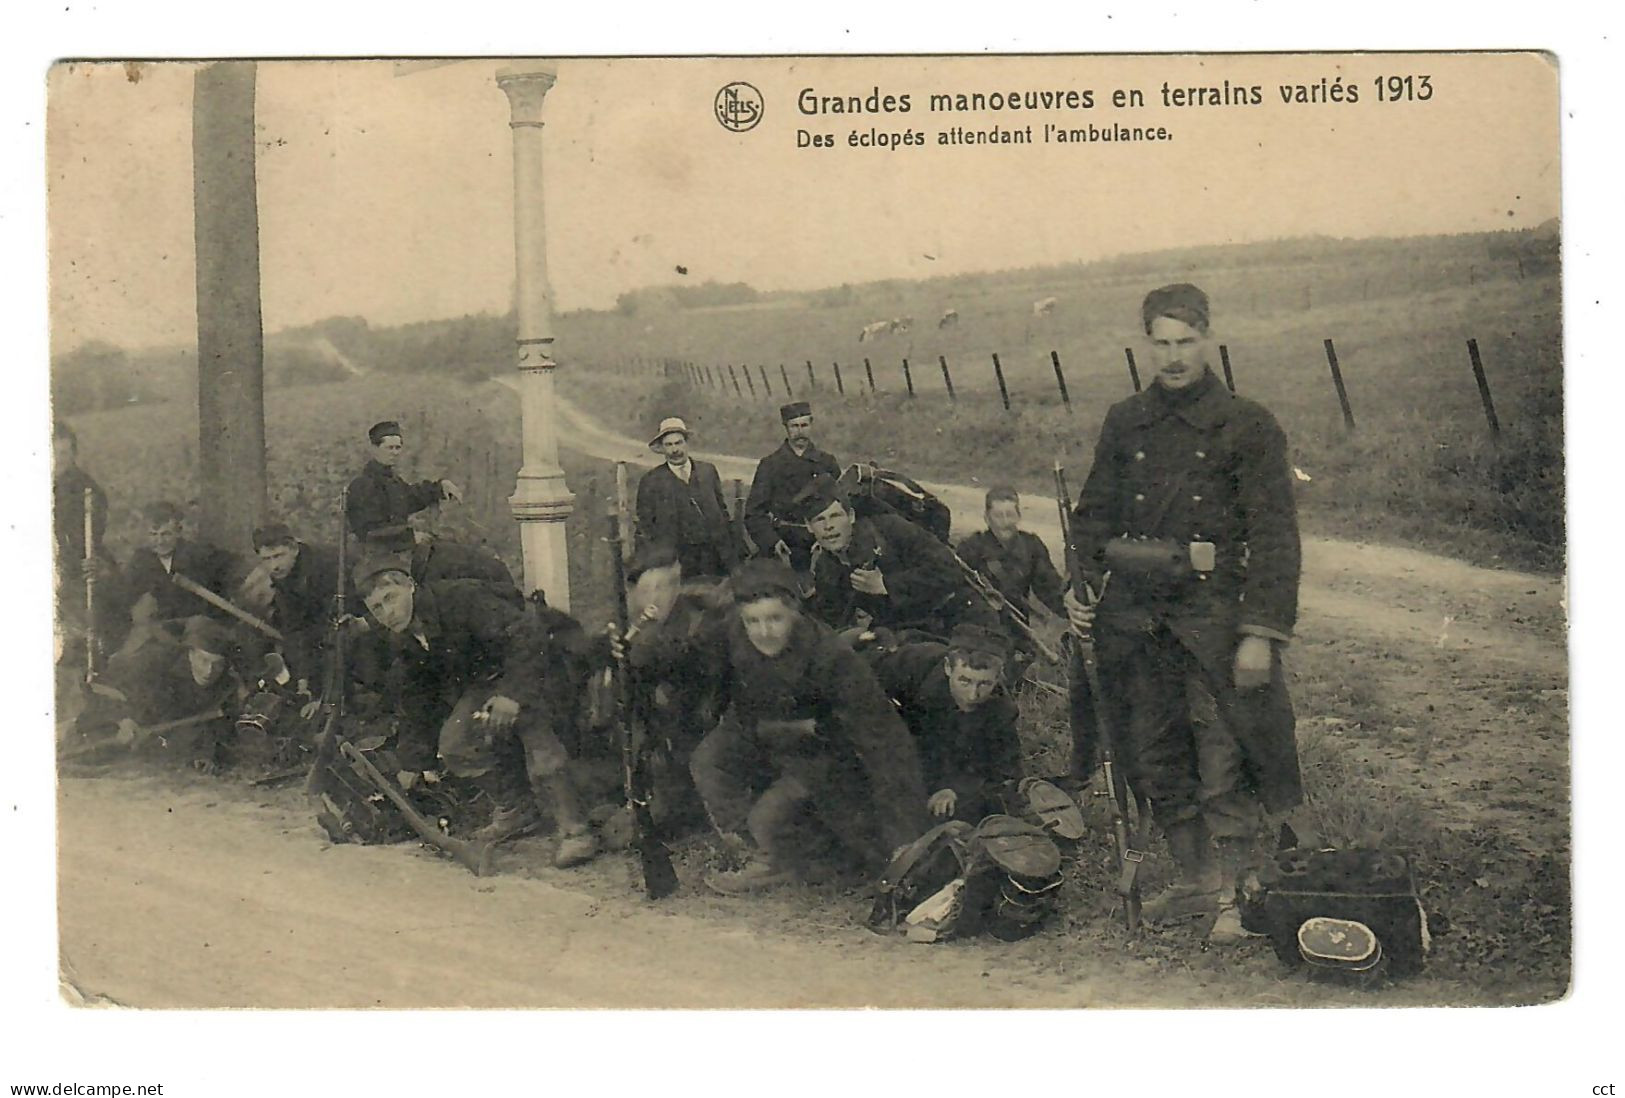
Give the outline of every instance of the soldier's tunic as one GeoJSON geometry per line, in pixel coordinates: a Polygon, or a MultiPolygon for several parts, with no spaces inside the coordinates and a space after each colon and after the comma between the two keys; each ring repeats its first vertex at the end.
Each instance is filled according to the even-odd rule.
{"type": "Polygon", "coordinates": [[[1031,614],[1031,599],[1035,598],[1059,617],[1065,614],[1063,600],[1064,582],[1056,569],[1042,540],[1029,531],[1019,530],[1009,544],[1002,541],[990,530],[982,530],[967,537],[955,548],[961,559],[981,574],[1021,613],[1031,614]]]}
{"type": "Polygon", "coordinates": [[[745,506],[745,529],[758,554],[770,555],[777,541],[783,540],[791,551],[791,567],[801,573],[808,568],[813,539],[797,516],[796,498],[810,486],[825,480],[832,483],[840,477],[840,467],[834,456],[810,444],[804,454],[797,455],[787,439],[780,447],[761,460],[754,476],[745,506]]]}
{"type": "Polygon", "coordinates": [[[1233,660],[1242,634],[1287,641],[1295,625],[1301,552],[1285,436],[1272,415],[1258,403],[1231,394],[1210,370],[1200,381],[1177,393],[1155,385],[1109,409],[1096,447],[1094,463],[1075,509],[1074,537],[1097,590],[1109,543],[1120,537],[1166,539],[1179,546],[1211,542],[1217,559],[1211,572],[1187,569],[1163,578],[1115,569],[1097,611],[1095,635],[1103,682],[1115,727],[1127,729],[1125,771],[1165,823],[1205,814],[1215,835],[1235,826],[1228,801],[1252,791],[1272,813],[1302,802],[1292,714],[1278,655],[1267,687],[1242,691],[1233,686],[1233,660]],[[1198,680],[1210,692],[1239,752],[1206,742],[1191,721],[1191,688],[1198,680]]]}
{"type": "Polygon", "coordinates": [[[442,489],[439,481],[406,482],[393,469],[371,459],[347,488],[346,517],[350,530],[363,541],[374,531],[404,527],[410,516],[442,500],[442,489]]]}
{"type": "Polygon", "coordinates": [[[415,542],[410,555],[409,572],[418,585],[461,579],[472,579],[484,582],[505,599],[519,606],[523,599],[508,568],[498,557],[484,549],[438,538],[415,542]]]}
{"type": "Polygon", "coordinates": [[[878,868],[893,849],[914,839],[929,826],[918,753],[913,740],[867,664],[824,625],[802,616],[795,624],[787,648],[776,657],[764,656],[752,645],[736,613],[698,642],[713,661],[726,661],[733,677],[732,703],[720,722],[695,749],[690,768],[713,821],[723,832],[742,833],[765,781],[789,778],[807,790],[809,806],[851,851],[878,868]],[[811,732],[801,734],[783,722],[811,721],[811,732]]]}
{"type": "MultiPolygon", "coordinates": [[[[313,690],[321,680],[329,627],[337,585],[338,564],[336,549],[326,546],[301,543],[293,568],[284,579],[272,581],[271,623],[283,634],[282,651],[292,676],[310,681],[313,690]]],[[[362,608],[357,601],[350,612],[359,613],[362,608]]]]}
{"type": "Polygon", "coordinates": [[[857,611],[868,613],[876,626],[891,629],[917,629],[945,637],[955,624],[979,606],[946,548],[924,529],[894,514],[884,513],[857,517],[847,549],[838,554],[819,549],[813,556],[812,575],[814,590],[808,609],[831,628],[840,629],[851,625],[857,611]],[[872,566],[880,570],[887,591],[883,596],[858,592],[850,583],[853,570],[872,566]]]}
{"type": "Polygon", "coordinates": [[[664,543],[676,548],[685,577],[725,576],[740,558],[716,466],[711,464],[690,458],[688,481],[684,481],[665,463],[642,474],[636,490],[637,544],[664,543]]]}
{"type": "Polygon", "coordinates": [[[123,578],[124,605],[132,607],[145,595],[151,595],[155,603],[155,618],[169,621],[200,615],[223,619],[230,617],[197,596],[176,586],[171,578],[177,573],[220,595],[230,598],[244,571],[242,562],[233,554],[209,545],[180,539],[167,564],[147,547],[133,552],[123,578]]]}
{"type": "Polygon", "coordinates": [[[588,639],[573,618],[540,604],[528,604],[521,610],[479,581],[462,580],[427,584],[416,591],[412,624],[405,632],[388,634],[391,652],[402,668],[401,710],[418,737],[434,734],[436,751],[449,771],[463,777],[479,777],[502,765],[505,742],[515,740],[523,748],[525,769],[533,781],[562,772],[569,758],[565,744],[574,741],[581,716],[585,679],[590,672],[588,639]],[[506,734],[495,738],[473,715],[497,694],[519,703],[519,716],[506,734]]]}
{"type": "Polygon", "coordinates": [[[918,745],[927,795],[949,788],[957,795],[953,817],[974,823],[997,809],[989,796],[995,786],[1021,778],[1021,753],[1016,728],[1018,714],[1015,700],[1001,687],[980,704],[967,711],[959,708],[952,697],[944,661],[949,650],[946,645],[934,643],[906,644],[878,658],[875,670],[884,690],[892,698],[918,745]]]}

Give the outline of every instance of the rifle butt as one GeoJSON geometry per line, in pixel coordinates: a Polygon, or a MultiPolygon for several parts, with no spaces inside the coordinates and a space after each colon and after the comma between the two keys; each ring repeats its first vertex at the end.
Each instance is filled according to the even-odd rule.
{"type": "Polygon", "coordinates": [[[357,748],[347,741],[340,741],[339,751],[356,766],[363,776],[399,810],[409,826],[421,840],[451,857],[477,877],[489,875],[494,845],[492,841],[476,842],[456,839],[441,832],[436,824],[424,817],[397,787],[357,748]]]}

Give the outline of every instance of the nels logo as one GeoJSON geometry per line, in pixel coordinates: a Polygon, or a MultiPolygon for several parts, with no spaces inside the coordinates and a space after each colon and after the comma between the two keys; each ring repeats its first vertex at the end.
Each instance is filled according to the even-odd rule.
{"type": "Polygon", "coordinates": [[[715,117],[724,128],[734,132],[746,132],[755,127],[760,121],[764,111],[764,102],[759,90],[747,82],[736,81],[723,86],[717,94],[714,103],[715,117]]]}

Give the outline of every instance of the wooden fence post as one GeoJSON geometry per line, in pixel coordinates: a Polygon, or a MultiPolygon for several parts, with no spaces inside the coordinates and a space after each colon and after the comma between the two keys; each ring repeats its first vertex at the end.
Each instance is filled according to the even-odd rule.
{"type": "Polygon", "coordinates": [[[740,368],[750,393],[750,396],[753,401],[756,397],[755,385],[749,372],[748,364],[742,364],[740,368]]]}
{"type": "Polygon", "coordinates": [[[939,361],[945,384],[946,389],[951,401],[956,402],[957,400],[948,365],[944,355],[939,355],[939,361]]]}
{"type": "Polygon", "coordinates": [[[771,398],[772,395],[770,385],[764,364],[759,364],[758,368],[763,387],[764,396],[771,398]]]}
{"type": "Polygon", "coordinates": [[[743,394],[738,381],[734,368],[732,364],[728,364],[727,367],[728,374],[737,396],[742,398],[743,394]]]}
{"type": "Polygon", "coordinates": [[[1469,338],[1466,342],[1476,383],[1489,427],[1492,433],[1498,436],[1500,432],[1500,426],[1478,346],[1475,338],[1469,338]]]}
{"type": "Polygon", "coordinates": [[[844,386],[841,371],[838,362],[832,362],[833,370],[838,393],[844,396],[844,386]]]}
{"type": "Polygon", "coordinates": [[[902,364],[907,392],[910,399],[915,398],[915,390],[908,358],[902,358],[902,364]]]}
{"type": "Polygon", "coordinates": [[[793,392],[785,365],[781,361],[781,374],[787,398],[793,398],[793,392]]]}
{"type": "Polygon", "coordinates": [[[1006,412],[1010,411],[1011,406],[1007,387],[998,354],[996,352],[991,355],[1002,404],[1006,412]]]}
{"type": "Polygon", "coordinates": [[[812,390],[817,388],[814,368],[811,360],[807,360],[806,364],[809,381],[809,386],[812,390]]]}
{"type": "Polygon", "coordinates": [[[876,390],[873,372],[871,366],[870,359],[866,356],[863,361],[869,389],[872,395],[876,390]]]}
{"type": "Polygon", "coordinates": [[[1355,422],[1332,339],[1328,337],[1323,342],[1331,374],[1339,401],[1346,429],[1351,432],[1355,429],[1355,422]]]}
{"type": "Polygon", "coordinates": [[[1057,351],[1051,350],[1050,356],[1060,395],[1066,410],[1070,413],[1072,409],[1068,390],[1057,351]]]}

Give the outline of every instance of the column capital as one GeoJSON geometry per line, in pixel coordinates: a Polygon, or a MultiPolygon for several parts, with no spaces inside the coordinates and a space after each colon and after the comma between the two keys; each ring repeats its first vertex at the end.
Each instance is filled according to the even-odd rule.
{"type": "Polygon", "coordinates": [[[511,125],[541,125],[544,99],[557,80],[556,68],[548,64],[539,63],[529,66],[504,68],[497,72],[496,82],[510,100],[511,125]]]}

